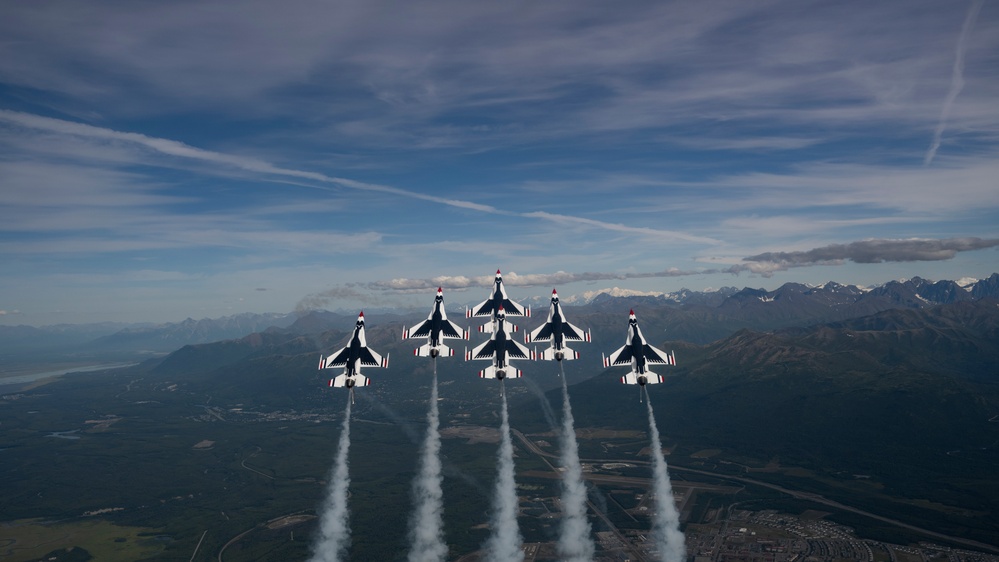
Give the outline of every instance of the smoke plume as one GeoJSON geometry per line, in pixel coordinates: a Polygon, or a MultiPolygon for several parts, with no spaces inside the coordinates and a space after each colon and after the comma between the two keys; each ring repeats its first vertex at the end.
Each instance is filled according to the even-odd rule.
{"type": "Polygon", "coordinates": [[[562,482],[562,505],[563,515],[559,539],[557,547],[560,558],[567,562],[592,562],[595,552],[595,546],[590,535],[591,527],[586,515],[586,504],[587,490],[582,478],[582,471],[578,451],[578,446],[574,429],[574,420],[571,409],[564,372],[561,377],[563,393],[563,421],[561,431],[561,463],[564,470],[562,482]]]}
{"type": "Polygon", "coordinates": [[[514,473],[513,451],[510,430],[506,396],[503,392],[502,399],[501,443],[498,453],[498,470],[491,523],[492,534],[485,544],[485,560],[489,562],[522,562],[524,558],[521,546],[522,540],[517,523],[518,503],[514,473]]]}
{"type": "Polygon", "coordinates": [[[685,552],[685,539],[679,528],[679,514],[676,508],[666,462],[662,450],[662,446],[650,399],[646,399],[647,403],[653,461],[653,482],[656,501],[656,508],[653,520],[652,534],[658,548],[660,559],[664,562],[682,562],[686,561],[685,552]]]}
{"type": "Polygon", "coordinates": [[[447,555],[448,549],[443,537],[442,504],[442,468],[440,456],[441,440],[439,429],[438,391],[436,369],[435,365],[431,390],[430,407],[427,416],[428,425],[425,439],[421,452],[420,466],[417,478],[414,482],[413,492],[415,501],[415,508],[410,521],[410,536],[412,545],[408,558],[409,562],[443,562],[447,555]]]}
{"type": "Polygon", "coordinates": [[[347,458],[350,442],[350,434],[351,400],[348,398],[334,464],[329,478],[328,493],[322,511],[319,527],[319,539],[314,548],[310,562],[338,562],[343,559],[350,543],[349,513],[347,507],[347,495],[349,484],[349,478],[347,458]]]}

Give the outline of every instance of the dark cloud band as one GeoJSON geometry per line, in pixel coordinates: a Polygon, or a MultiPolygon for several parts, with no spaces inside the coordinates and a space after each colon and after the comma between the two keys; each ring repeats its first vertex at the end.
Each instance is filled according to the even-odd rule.
{"type": "Polygon", "coordinates": [[[909,262],[920,261],[938,261],[952,259],[959,252],[984,249],[999,246],[999,239],[984,239],[975,237],[933,240],[929,239],[910,239],[906,240],[888,239],[857,241],[849,244],[836,244],[801,252],[769,252],[743,258],[749,262],[770,262],[795,267],[842,261],[852,261],[856,263],[909,262]]]}

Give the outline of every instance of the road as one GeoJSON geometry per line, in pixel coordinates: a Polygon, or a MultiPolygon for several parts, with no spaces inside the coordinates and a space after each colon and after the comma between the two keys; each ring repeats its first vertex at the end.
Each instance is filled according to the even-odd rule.
{"type": "MultiPolygon", "coordinates": [[[[631,554],[634,558],[640,562],[645,562],[647,559],[641,551],[633,546],[631,541],[614,525],[604,512],[600,511],[596,505],[587,498],[586,502],[589,509],[598,516],[631,554]]],[[[511,428],[511,432],[531,451],[539,456],[542,460],[556,476],[555,477],[561,479],[562,473],[548,460],[551,458],[557,458],[557,455],[545,452],[537,446],[521,432],[515,429],[511,428]]]]}
{"type": "MultiPolygon", "coordinates": [[[[846,505],[814,493],[797,491],[785,487],[754,479],[680,466],[672,463],[669,465],[671,470],[691,473],[768,488],[791,496],[798,499],[806,500],[825,505],[840,510],[860,515],[919,533],[929,537],[963,545],[982,551],[995,553],[999,554],[999,547],[973,540],[948,535],[906,523],[846,505]]],[[[542,457],[555,458],[558,456],[542,450],[522,433],[514,429],[510,429],[528,450],[542,457]]],[[[649,465],[649,462],[632,459],[581,459],[581,462],[601,463],[616,462],[649,465]]]]}

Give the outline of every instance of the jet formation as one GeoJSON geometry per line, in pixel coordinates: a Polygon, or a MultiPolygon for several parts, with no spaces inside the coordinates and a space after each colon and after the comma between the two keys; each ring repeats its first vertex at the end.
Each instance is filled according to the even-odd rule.
{"type": "MultiPolygon", "coordinates": [[[[485,301],[467,309],[466,317],[489,317],[490,321],[478,328],[480,332],[492,334],[489,340],[465,352],[465,360],[490,360],[492,364],[479,372],[480,378],[503,380],[507,378],[520,378],[523,371],[510,365],[510,359],[552,360],[559,361],[579,359],[580,354],[566,345],[567,341],[591,341],[590,333],[567,321],[563,313],[557,292],[553,288],[548,317],[544,324],[525,334],[525,343],[550,342],[549,347],[540,351],[530,350],[510,336],[520,329],[508,321],[507,316],[531,316],[531,309],[508,298],[504,285],[501,270],[497,270],[492,291],[485,301]]],[[[635,313],[631,309],[625,345],[602,359],[604,368],[629,364],[631,371],[620,378],[622,384],[644,386],[664,382],[664,377],[649,370],[648,365],[675,365],[675,355],[648,344],[638,325],[635,313]]],[[[347,345],[329,356],[320,358],[319,370],[344,367],[344,372],[330,380],[330,387],[344,387],[350,390],[352,404],[354,386],[370,386],[370,379],[361,374],[361,367],[388,367],[388,355],[384,358],[366,346],[364,331],[364,316],[362,310],[347,345]]],[[[439,286],[431,313],[425,321],[403,331],[403,339],[427,337],[427,343],[414,349],[414,355],[424,357],[455,356],[454,350],[443,343],[444,339],[469,339],[469,331],[448,320],[444,306],[443,289],[439,286]]]]}
{"type": "Polygon", "coordinates": [[[388,354],[383,358],[377,353],[367,347],[364,330],[365,325],[363,310],[359,315],[353,332],[346,346],[327,357],[321,357],[319,365],[320,370],[332,368],[344,367],[343,373],[331,379],[329,385],[331,387],[345,387],[349,389],[352,403],[354,399],[353,390],[355,386],[370,386],[370,380],[361,373],[361,366],[387,368],[389,360],[388,354]]]}

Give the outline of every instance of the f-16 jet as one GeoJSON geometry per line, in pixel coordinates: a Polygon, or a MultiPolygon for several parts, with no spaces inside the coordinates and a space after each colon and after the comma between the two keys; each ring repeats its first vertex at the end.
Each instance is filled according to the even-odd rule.
{"type": "Polygon", "coordinates": [[[469,339],[468,331],[463,329],[447,319],[445,308],[442,288],[439,287],[435,299],[434,307],[427,320],[403,331],[403,339],[423,337],[428,338],[428,342],[413,351],[416,356],[436,358],[440,356],[454,356],[454,350],[442,343],[441,339],[469,339]]]}
{"type": "Polygon", "coordinates": [[[522,377],[522,372],[512,367],[509,362],[509,358],[525,359],[529,358],[529,350],[522,344],[510,338],[510,332],[519,330],[516,326],[507,323],[504,307],[501,305],[497,310],[495,320],[479,328],[481,332],[492,332],[490,340],[465,353],[465,360],[492,360],[492,365],[479,372],[480,378],[494,379],[517,378],[522,377]]]}
{"type": "Polygon", "coordinates": [[[673,353],[668,353],[652,346],[647,343],[639,327],[635,313],[632,309],[629,314],[629,325],[625,345],[610,355],[603,358],[604,367],[630,364],[632,371],[621,378],[621,383],[635,385],[657,384],[664,381],[662,376],[647,370],[647,364],[675,365],[675,357],[673,353]]]}
{"type": "Polygon", "coordinates": [[[553,289],[549,313],[546,323],[526,335],[525,343],[541,341],[550,341],[551,345],[540,353],[532,351],[532,359],[553,360],[557,361],[579,359],[579,353],[566,346],[564,341],[590,341],[590,333],[566,321],[562,312],[557,291],[553,289]]]}
{"type": "Polygon", "coordinates": [[[507,316],[530,316],[530,308],[521,305],[509,299],[504,288],[501,270],[497,270],[494,283],[493,291],[488,299],[466,311],[466,317],[470,318],[473,317],[489,316],[495,318],[500,308],[504,309],[507,316]]]}
{"type": "Polygon", "coordinates": [[[320,357],[319,370],[344,367],[343,373],[331,379],[329,385],[331,387],[345,387],[349,389],[352,403],[354,398],[353,390],[355,386],[370,386],[370,380],[360,373],[362,366],[371,367],[388,367],[388,354],[384,359],[377,353],[367,347],[364,330],[365,325],[363,311],[359,315],[352,335],[347,345],[327,357],[320,357]]]}

